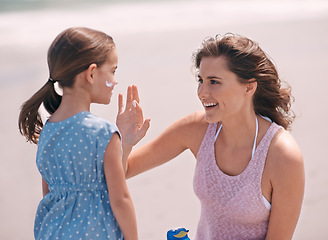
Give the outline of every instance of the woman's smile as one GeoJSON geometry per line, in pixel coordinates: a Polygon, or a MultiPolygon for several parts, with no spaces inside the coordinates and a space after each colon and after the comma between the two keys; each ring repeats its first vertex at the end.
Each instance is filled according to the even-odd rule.
{"type": "Polygon", "coordinates": [[[215,108],[216,107],[220,104],[213,102],[205,103],[207,102],[202,102],[203,105],[206,110],[215,108]]]}

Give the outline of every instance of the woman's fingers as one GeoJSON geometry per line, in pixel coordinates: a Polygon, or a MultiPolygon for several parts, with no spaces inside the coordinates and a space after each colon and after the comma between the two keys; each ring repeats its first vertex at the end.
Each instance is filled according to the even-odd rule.
{"type": "Polygon", "coordinates": [[[127,97],[125,110],[130,110],[132,107],[132,99],[133,101],[132,96],[132,86],[128,86],[127,91],[127,97]]]}
{"type": "Polygon", "coordinates": [[[123,99],[123,95],[119,93],[119,109],[116,121],[117,126],[118,126],[123,137],[123,141],[126,146],[133,146],[141,140],[145,135],[150,125],[150,119],[147,119],[144,121],[142,108],[139,104],[139,96],[137,87],[134,85],[128,87],[127,91],[127,95],[126,106],[124,106],[123,99]]]}
{"type": "Polygon", "coordinates": [[[131,117],[136,125],[134,126],[136,127],[134,131],[135,131],[135,138],[133,142],[133,146],[134,145],[142,139],[146,134],[150,126],[150,118],[147,118],[144,122],[143,118],[143,114],[142,109],[138,102],[135,100],[133,100],[132,105],[133,105],[133,109],[132,110],[133,114],[131,117]]]}
{"type": "Polygon", "coordinates": [[[124,108],[123,98],[123,94],[121,92],[118,96],[118,112],[119,114],[123,112],[124,108]]]}
{"type": "Polygon", "coordinates": [[[126,109],[126,110],[130,110],[132,107],[133,101],[136,101],[138,103],[140,102],[137,86],[135,85],[131,85],[133,86],[128,86],[127,91],[126,109]]]}
{"type": "Polygon", "coordinates": [[[139,103],[140,102],[137,86],[136,85],[132,85],[132,100],[134,100],[138,102],[139,103]]]}
{"type": "Polygon", "coordinates": [[[146,134],[150,126],[150,118],[147,118],[144,122],[142,126],[139,131],[139,136],[141,140],[146,134]]]}
{"type": "Polygon", "coordinates": [[[132,112],[131,119],[129,120],[133,120],[139,127],[143,124],[143,114],[142,109],[138,102],[135,100],[133,100],[132,103],[133,108],[131,110],[131,114],[132,112]]]}

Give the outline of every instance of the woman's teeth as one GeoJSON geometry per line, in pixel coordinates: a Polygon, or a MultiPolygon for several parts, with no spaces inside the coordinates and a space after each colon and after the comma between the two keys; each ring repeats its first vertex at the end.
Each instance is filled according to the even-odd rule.
{"type": "Polygon", "coordinates": [[[218,103],[204,103],[202,104],[206,107],[213,107],[218,105],[218,103]]]}

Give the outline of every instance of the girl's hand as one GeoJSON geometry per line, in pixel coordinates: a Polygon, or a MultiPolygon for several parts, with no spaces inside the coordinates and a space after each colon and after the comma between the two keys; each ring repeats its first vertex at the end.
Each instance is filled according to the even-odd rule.
{"type": "Polygon", "coordinates": [[[136,85],[128,86],[127,93],[127,97],[125,109],[124,108],[123,99],[123,95],[119,93],[119,100],[118,98],[119,105],[118,114],[116,119],[116,123],[119,129],[122,136],[122,142],[123,148],[131,148],[139,142],[145,135],[150,125],[150,120],[149,118],[144,121],[143,118],[142,108],[139,105],[139,99],[138,90],[136,85]]]}

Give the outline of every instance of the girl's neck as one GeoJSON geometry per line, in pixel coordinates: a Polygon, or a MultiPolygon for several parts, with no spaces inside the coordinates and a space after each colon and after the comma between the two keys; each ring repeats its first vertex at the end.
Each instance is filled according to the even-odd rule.
{"type": "Polygon", "coordinates": [[[69,90],[63,91],[63,94],[60,106],[58,108],[52,115],[49,119],[49,120],[54,122],[59,121],[61,121],[70,117],[80,112],[85,111],[90,111],[90,107],[91,101],[87,96],[86,94],[80,91],[74,90],[74,92],[73,89],[69,90]]]}

